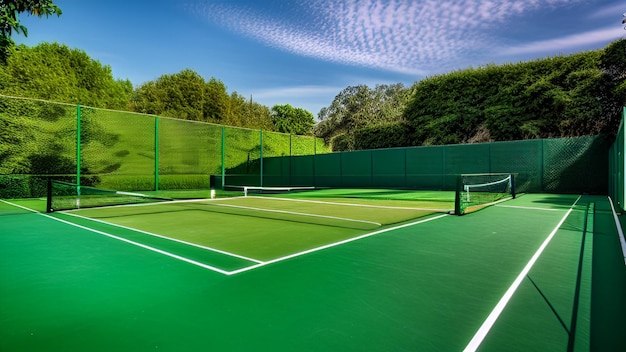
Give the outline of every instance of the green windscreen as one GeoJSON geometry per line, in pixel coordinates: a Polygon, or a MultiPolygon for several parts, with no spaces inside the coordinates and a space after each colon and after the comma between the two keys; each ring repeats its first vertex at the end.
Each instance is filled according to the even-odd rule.
{"type": "Polygon", "coordinates": [[[462,174],[499,173],[515,174],[519,192],[589,193],[604,194],[609,190],[607,181],[609,140],[606,135],[566,138],[454,145],[413,147],[355,151],[305,156],[278,157],[284,160],[271,160],[271,163],[290,165],[289,174],[291,182],[281,186],[298,185],[307,185],[321,187],[358,188],[367,187],[455,191],[457,177],[462,174]]]}

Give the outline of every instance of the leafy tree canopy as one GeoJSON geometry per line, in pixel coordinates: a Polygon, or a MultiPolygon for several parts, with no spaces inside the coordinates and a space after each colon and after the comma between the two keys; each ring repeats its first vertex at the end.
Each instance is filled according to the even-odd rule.
{"type": "Polygon", "coordinates": [[[115,109],[126,109],[133,87],[129,80],[114,80],[110,67],[92,59],[83,51],[55,43],[43,43],[34,47],[28,47],[24,45],[17,46],[5,65],[0,65],[0,90],[1,94],[29,97],[55,101],[115,109]]]}
{"type": "Polygon", "coordinates": [[[302,135],[310,133],[315,123],[314,117],[312,113],[301,108],[295,108],[288,104],[282,105],[274,105],[271,110],[271,114],[272,120],[277,131],[279,132],[302,135]]]}
{"type": "Polygon", "coordinates": [[[130,108],[133,111],[161,116],[224,124],[233,126],[273,130],[274,126],[271,120],[269,108],[253,101],[248,101],[236,92],[229,95],[226,86],[222,81],[212,77],[208,82],[196,72],[190,69],[185,69],[178,73],[162,75],[154,81],[150,81],[143,84],[135,90],[131,99],[130,108]]]}
{"type": "Polygon", "coordinates": [[[330,106],[322,109],[318,116],[321,121],[316,125],[314,131],[316,136],[330,141],[337,137],[344,135],[341,140],[342,149],[351,145],[348,141],[352,141],[355,131],[365,128],[399,123],[403,121],[403,113],[412,92],[412,88],[405,88],[401,83],[390,85],[378,85],[373,89],[365,85],[360,85],[347,87],[336,96],[330,106]]]}
{"type": "Polygon", "coordinates": [[[27,28],[20,23],[19,14],[25,12],[39,17],[46,16],[46,17],[55,14],[59,17],[62,13],[61,9],[50,0],[0,0],[0,63],[6,63],[7,58],[14,43],[11,38],[12,32],[21,33],[27,36],[28,34],[27,28]]]}
{"type": "MultiPolygon", "coordinates": [[[[624,79],[624,64],[619,61],[619,49],[609,58],[607,49],[564,56],[560,56],[516,64],[491,65],[477,69],[469,69],[429,78],[417,83],[413,95],[404,115],[414,131],[412,139],[414,145],[444,144],[574,136],[611,133],[619,123],[620,116],[614,107],[624,103],[624,99],[616,93],[615,88],[619,81],[624,79]],[[602,60],[606,61],[606,70],[601,68],[602,60]]],[[[624,47],[624,39],[618,46],[624,47]]]]}

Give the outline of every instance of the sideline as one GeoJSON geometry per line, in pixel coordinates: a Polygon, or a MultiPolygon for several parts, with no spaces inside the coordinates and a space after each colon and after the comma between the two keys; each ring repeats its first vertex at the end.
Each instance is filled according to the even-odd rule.
{"type": "Polygon", "coordinates": [[[466,352],[472,352],[477,350],[495,323],[514,294],[528,274],[533,266],[556,234],[559,229],[571,213],[582,196],[579,196],[553,230],[543,242],[517,277],[505,293],[470,341],[463,351],[466,352]]]}
{"type": "Polygon", "coordinates": [[[609,203],[611,206],[612,211],[614,219],[618,233],[621,246],[625,264],[626,266],[626,242],[619,218],[615,210],[611,197],[608,197],[609,203]]]}

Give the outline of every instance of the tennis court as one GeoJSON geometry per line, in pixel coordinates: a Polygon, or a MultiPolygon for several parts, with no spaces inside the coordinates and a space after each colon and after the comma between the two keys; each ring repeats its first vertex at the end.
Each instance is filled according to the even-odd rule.
{"type": "MultiPolygon", "coordinates": [[[[382,224],[375,228],[343,223],[321,224],[300,219],[290,221],[298,227],[284,231],[289,220],[255,217],[254,226],[238,221],[249,217],[251,209],[229,208],[227,214],[195,208],[214,207],[208,199],[201,205],[161,204],[102,208],[54,213],[32,212],[46,208],[43,200],[8,200],[0,202],[2,327],[0,349],[10,351],[132,351],[155,350],[195,351],[202,350],[316,351],[517,350],[609,350],[625,341],[619,332],[625,282],[615,282],[615,265],[624,259],[617,242],[617,227],[608,197],[598,196],[527,194],[462,217],[436,212],[383,221],[385,214],[364,217],[382,224]],[[228,234],[198,246],[197,233],[210,233],[212,228],[233,229],[246,229],[235,242],[228,234]],[[185,226],[185,212],[207,221],[204,225],[185,226]],[[157,208],[179,206],[184,210],[157,208]],[[229,223],[221,226],[216,218],[229,223]]],[[[279,211],[282,200],[254,197],[226,199],[220,203],[250,208],[269,207],[279,211]]],[[[300,208],[300,213],[317,208],[300,208]]]]}
{"type": "Polygon", "coordinates": [[[622,123],[617,135],[333,152],[319,138],[237,128],[37,100],[0,96],[0,119],[24,126],[24,138],[10,138],[0,161],[0,351],[609,351],[622,350],[626,343],[623,319],[626,314],[626,245],[622,228],[626,198],[626,132],[622,123]]]}

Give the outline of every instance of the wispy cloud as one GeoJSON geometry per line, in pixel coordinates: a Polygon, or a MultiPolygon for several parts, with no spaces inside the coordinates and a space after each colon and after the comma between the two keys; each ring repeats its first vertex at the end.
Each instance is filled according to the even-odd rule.
{"type": "Polygon", "coordinates": [[[565,51],[597,43],[605,43],[619,38],[623,36],[624,32],[622,28],[618,26],[609,27],[593,31],[547,40],[528,43],[519,46],[502,49],[501,54],[504,55],[531,54],[539,54],[543,53],[565,51]]]}
{"type": "Polygon", "coordinates": [[[626,4],[615,4],[602,7],[597,10],[589,15],[589,18],[595,19],[596,18],[614,18],[617,23],[622,19],[621,15],[626,12],[626,4]]]}
{"type": "Polygon", "coordinates": [[[254,98],[265,99],[274,99],[278,98],[282,99],[287,98],[310,98],[314,99],[317,97],[326,97],[330,94],[339,92],[344,87],[331,86],[304,85],[306,86],[298,86],[282,87],[258,90],[253,92],[254,98]]]}
{"type": "MultiPolygon", "coordinates": [[[[266,13],[259,7],[245,7],[227,3],[204,2],[194,8],[210,21],[269,45],[291,53],[339,63],[421,75],[444,69],[461,59],[492,52],[497,46],[497,38],[493,33],[514,18],[536,11],[572,5],[583,0],[350,0],[308,0],[289,4],[298,12],[304,14],[295,21],[287,16],[281,17],[280,13],[266,13]]],[[[519,48],[520,52],[530,52],[534,47],[530,44],[519,48]]],[[[564,38],[590,40],[588,33],[576,38],[564,38]]],[[[609,34],[597,32],[596,36],[605,36],[609,34]]]]}

